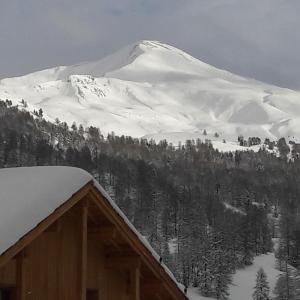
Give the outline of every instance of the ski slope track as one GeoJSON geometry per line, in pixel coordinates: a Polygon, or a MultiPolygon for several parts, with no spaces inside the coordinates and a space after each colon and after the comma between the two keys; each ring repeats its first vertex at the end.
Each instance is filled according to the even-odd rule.
{"type": "MultiPolygon", "coordinates": [[[[42,108],[45,118],[52,121],[57,118],[70,124],[74,122],[87,126],[98,126],[104,134],[111,132],[138,137],[144,136],[158,140],[167,139],[174,143],[188,139],[205,139],[202,133],[205,128],[211,138],[216,131],[220,136],[216,140],[221,149],[223,139],[229,142],[236,141],[238,135],[277,139],[282,136],[296,140],[300,140],[300,92],[277,87],[235,75],[207,64],[171,46],[155,41],[140,41],[98,61],[82,63],[71,66],[61,66],[29,74],[24,76],[0,80],[0,100],[8,99],[19,105],[23,98],[28,104],[27,109],[31,111],[42,108]]],[[[231,148],[228,144],[224,149],[231,148]]]]}

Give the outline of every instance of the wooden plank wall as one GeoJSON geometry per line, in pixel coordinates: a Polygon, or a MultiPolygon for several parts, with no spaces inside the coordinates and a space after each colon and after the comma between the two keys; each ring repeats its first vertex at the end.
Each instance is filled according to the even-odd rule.
{"type": "Polygon", "coordinates": [[[15,286],[16,282],[16,259],[12,260],[6,265],[2,268],[0,268],[0,287],[5,288],[3,287],[8,287],[15,286]]]}
{"type": "Polygon", "coordinates": [[[105,252],[100,243],[88,238],[87,231],[87,207],[81,202],[70,210],[65,214],[49,228],[39,236],[28,246],[4,267],[0,268],[0,287],[5,286],[16,287],[16,300],[122,300],[126,300],[137,299],[133,296],[134,292],[129,288],[132,286],[130,273],[124,270],[107,269],[105,261],[106,259],[105,252]],[[86,299],[86,290],[92,291],[89,294],[92,299],[86,299]]]}
{"type": "Polygon", "coordinates": [[[94,239],[89,239],[88,242],[87,269],[87,288],[91,290],[97,290],[99,294],[99,299],[108,300],[118,300],[116,299],[124,300],[128,300],[128,275],[125,271],[119,270],[114,270],[105,268],[105,252],[97,242],[96,246],[94,239]]]}

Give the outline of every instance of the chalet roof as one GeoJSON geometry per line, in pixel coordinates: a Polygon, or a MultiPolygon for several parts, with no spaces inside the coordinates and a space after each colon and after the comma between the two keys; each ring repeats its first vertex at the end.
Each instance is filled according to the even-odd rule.
{"type": "Polygon", "coordinates": [[[9,168],[0,170],[0,255],[4,252],[55,210],[67,200],[84,185],[92,179],[91,175],[81,169],[65,167],[28,167],[24,168],[9,168]]]}
{"type": "MultiPolygon", "coordinates": [[[[51,166],[45,166],[41,167],[28,167],[0,169],[0,256],[24,236],[69,199],[85,185],[92,181],[94,185],[103,196],[126,223],[144,245],[151,253],[154,258],[159,261],[159,256],[144,237],[140,234],[101,186],[94,179],[91,174],[81,169],[71,167],[51,166]]],[[[173,275],[163,263],[162,266],[168,274],[178,286],[183,291],[183,286],[177,282],[173,275]]]]}

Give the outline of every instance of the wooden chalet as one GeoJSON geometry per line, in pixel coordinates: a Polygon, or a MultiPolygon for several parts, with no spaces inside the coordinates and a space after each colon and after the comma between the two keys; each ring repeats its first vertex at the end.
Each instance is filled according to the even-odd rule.
{"type": "Polygon", "coordinates": [[[0,170],[0,300],[126,300],[149,299],[183,300],[188,299],[183,290],[146,241],[139,234],[100,186],[89,174],[80,169],[64,167],[34,167],[32,168],[16,168],[0,170]]]}

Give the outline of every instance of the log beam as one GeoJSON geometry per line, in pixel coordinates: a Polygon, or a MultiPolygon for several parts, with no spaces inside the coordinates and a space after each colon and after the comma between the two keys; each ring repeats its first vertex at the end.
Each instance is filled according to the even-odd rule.
{"type": "Polygon", "coordinates": [[[110,269],[123,270],[140,269],[141,264],[141,260],[139,256],[125,255],[115,256],[117,255],[111,256],[107,255],[105,261],[105,268],[110,269]]]}
{"type": "Polygon", "coordinates": [[[115,226],[111,225],[105,225],[107,226],[95,227],[89,228],[88,233],[91,238],[97,239],[101,241],[109,241],[115,239],[117,236],[117,231],[115,226]]]}
{"type": "Polygon", "coordinates": [[[155,296],[159,298],[159,297],[163,291],[163,284],[161,281],[155,280],[157,281],[153,281],[149,280],[151,281],[142,282],[141,285],[141,293],[144,297],[148,297],[155,296]]]}
{"type": "Polygon", "coordinates": [[[123,241],[121,237],[118,233],[116,227],[113,225],[101,225],[103,226],[89,228],[88,234],[89,238],[104,245],[110,245],[114,247],[118,252],[122,252],[124,244],[120,243],[123,241]]]}
{"type": "Polygon", "coordinates": [[[25,263],[24,265],[25,260],[25,256],[24,251],[22,251],[17,255],[16,260],[16,299],[19,300],[25,300],[26,295],[25,292],[24,280],[26,275],[25,274],[25,263]]]}
{"type": "Polygon", "coordinates": [[[80,299],[82,300],[86,300],[86,296],[87,272],[87,229],[88,207],[88,202],[84,199],[81,204],[80,211],[79,225],[80,243],[80,255],[79,270],[80,282],[78,288],[78,295],[80,295],[80,299]]]}
{"type": "Polygon", "coordinates": [[[135,268],[131,270],[130,271],[130,299],[133,300],[140,300],[140,268],[138,267],[139,268],[135,268]]]}

